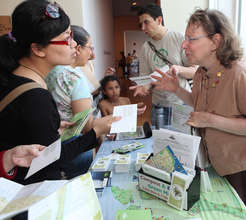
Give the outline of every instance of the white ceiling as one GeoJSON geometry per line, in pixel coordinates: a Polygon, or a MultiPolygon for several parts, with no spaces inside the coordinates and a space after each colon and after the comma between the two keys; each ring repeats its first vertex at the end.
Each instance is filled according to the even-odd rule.
{"type": "Polygon", "coordinates": [[[132,2],[136,2],[137,4],[137,6],[142,6],[150,3],[154,3],[157,1],[155,0],[112,0],[113,6],[113,12],[114,16],[123,16],[136,15],[137,13],[137,11],[132,8],[132,2]]]}

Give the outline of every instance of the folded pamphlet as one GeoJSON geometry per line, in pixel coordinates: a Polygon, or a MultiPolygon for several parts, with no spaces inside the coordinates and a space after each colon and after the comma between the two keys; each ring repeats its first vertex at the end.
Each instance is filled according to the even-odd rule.
{"type": "Polygon", "coordinates": [[[24,186],[3,178],[0,178],[0,219],[8,219],[25,211],[28,211],[28,219],[32,220],[43,219],[55,220],[58,219],[102,219],[102,215],[100,206],[90,173],[89,172],[85,174],[75,178],[69,181],[65,180],[49,181],[45,181],[24,186]]]}
{"type": "Polygon", "coordinates": [[[80,135],[82,130],[86,124],[90,116],[90,113],[94,111],[94,109],[90,108],[86,110],[78,113],[74,115],[71,121],[71,122],[75,122],[75,124],[69,127],[64,130],[61,136],[61,140],[62,142],[67,140],[75,136],[76,136],[80,135]]]}
{"type": "Polygon", "coordinates": [[[186,174],[188,173],[184,170],[183,166],[178,159],[172,150],[170,146],[166,146],[165,148],[158,153],[148,159],[146,162],[149,166],[152,166],[158,169],[164,170],[165,171],[171,174],[172,173],[175,171],[181,172],[182,173],[186,174]]]}

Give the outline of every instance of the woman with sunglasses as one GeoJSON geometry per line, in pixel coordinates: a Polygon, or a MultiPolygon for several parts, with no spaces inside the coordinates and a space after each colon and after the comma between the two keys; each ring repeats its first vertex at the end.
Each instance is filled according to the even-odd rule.
{"type": "MultiPolygon", "coordinates": [[[[85,66],[88,62],[94,49],[92,45],[91,39],[89,33],[83,28],[78,26],[72,25],[71,28],[71,32],[73,35],[74,40],[77,44],[75,48],[76,50],[76,55],[75,59],[73,63],[69,65],[59,65],[52,69],[46,79],[47,86],[53,97],[57,105],[61,120],[67,121],[71,121],[74,115],[79,112],[86,110],[92,107],[92,96],[89,89],[88,82],[84,74],[81,70],[80,66],[85,66]]],[[[70,179],[74,177],[83,173],[87,172],[93,159],[93,150],[82,153],[72,161],[70,161],[62,165],[62,170],[66,178],[70,179]]],[[[90,130],[93,126],[93,116],[91,115],[82,132],[84,134],[90,130]]]]}
{"type": "Polygon", "coordinates": [[[246,137],[246,103],[245,99],[246,89],[246,63],[242,59],[242,49],[229,21],[221,12],[214,10],[197,10],[190,17],[186,30],[186,37],[182,45],[185,50],[188,60],[192,64],[196,64],[200,66],[195,75],[192,93],[187,92],[179,86],[175,72],[165,74],[161,72],[163,78],[153,77],[160,81],[155,83],[156,88],[173,92],[186,103],[194,107],[194,112],[191,113],[187,123],[191,126],[197,128],[202,138],[202,142],[208,154],[209,160],[219,175],[225,176],[236,190],[243,201],[246,204],[246,137]]]}
{"type": "MultiPolygon", "coordinates": [[[[35,82],[39,84],[39,88],[34,88],[23,93],[6,106],[0,113],[0,141],[1,151],[11,149],[15,146],[25,144],[39,144],[48,146],[59,138],[60,117],[53,99],[48,90],[44,79],[53,67],[57,65],[68,65],[74,62],[76,57],[76,43],[71,36],[70,23],[69,18],[61,8],[46,1],[25,1],[16,7],[12,15],[12,31],[7,35],[3,35],[0,39],[0,101],[10,93],[14,89],[29,82],[35,82]]],[[[60,164],[73,159],[81,153],[91,149],[97,144],[97,138],[101,135],[108,132],[112,122],[120,119],[111,117],[102,118],[95,123],[92,129],[82,136],[67,144],[62,144],[60,159],[56,162],[43,169],[26,180],[24,178],[27,172],[27,168],[17,167],[13,169],[16,174],[14,181],[24,184],[28,184],[45,180],[60,179],[61,175],[59,170],[60,164]]]]}

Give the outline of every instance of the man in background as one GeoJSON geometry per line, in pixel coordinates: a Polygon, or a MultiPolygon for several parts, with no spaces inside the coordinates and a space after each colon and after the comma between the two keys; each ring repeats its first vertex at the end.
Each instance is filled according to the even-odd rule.
{"type": "MultiPolygon", "coordinates": [[[[138,13],[140,26],[143,32],[149,36],[150,40],[145,42],[142,47],[139,58],[139,72],[140,76],[149,75],[154,72],[156,68],[160,69],[166,65],[168,65],[169,69],[175,69],[181,86],[186,89],[191,90],[187,79],[192,79],[197,68],[194,66],[189,66],[185,53],[181,46],[184,40],[184,36],[180,33],[168,30],[164,25],[162,10],[157,4],[150,4],[144,7],[141,7],[138,13]]],[[[182,102],[176,95],[163,91],[152,90],[152,100],[151,119],[152,125],[156,125],[156,121],[157,109],[161,108],[164,115],[164,124],[160,126],[171,125],[171,113],[172,111],[171,104],[175,102],[182,103],[182,102]]],[[[150,86],[134,86],[129,88],[135,91],[133,96],[140,95],[144,96],[150,93],[150,86]]]]}

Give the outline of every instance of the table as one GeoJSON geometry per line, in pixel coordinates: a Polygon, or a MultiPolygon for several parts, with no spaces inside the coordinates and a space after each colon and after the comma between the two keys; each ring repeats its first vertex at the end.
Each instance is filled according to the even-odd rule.
{"type": "MultiPolygon", "coordinates": [[[[213,192],[205,193],[201,193],[200,200],[188,211],[179,211],[169,206],[163,201],[153,196],[138,190],[137,183],[138,185],[137,173],[134,168],[137,153],[140,152],[144,153],[147,152],[152,152],[152,148],[153,142],[152,138],[137,140],[136,141],[143,143],[145,147],[131,153],[131,165],[129,173],[115,173],[113,170],[113,165],[112,163],[109,169],[113,171],[111,187],[106,187],[100,195],[98,196],[102,211],[104,220],[115,220],[116,211],[123,209],[137,209],[152,208],[152,214],[156,220],[172,220],[191,219],[196,220],[200,219],[205,220],[225,220],[246,219],[246,208],[241,200],[235,191],[231,186],[226,179],[221,177],[211,167],[208,171],[213,190],[213,192]]],[[[134,140],[129,140],[125,141],[104,141],[97,154],[93,164],[98,158],[112,154],[112,150],[126,144],[132,143],[134,140]]]]}

